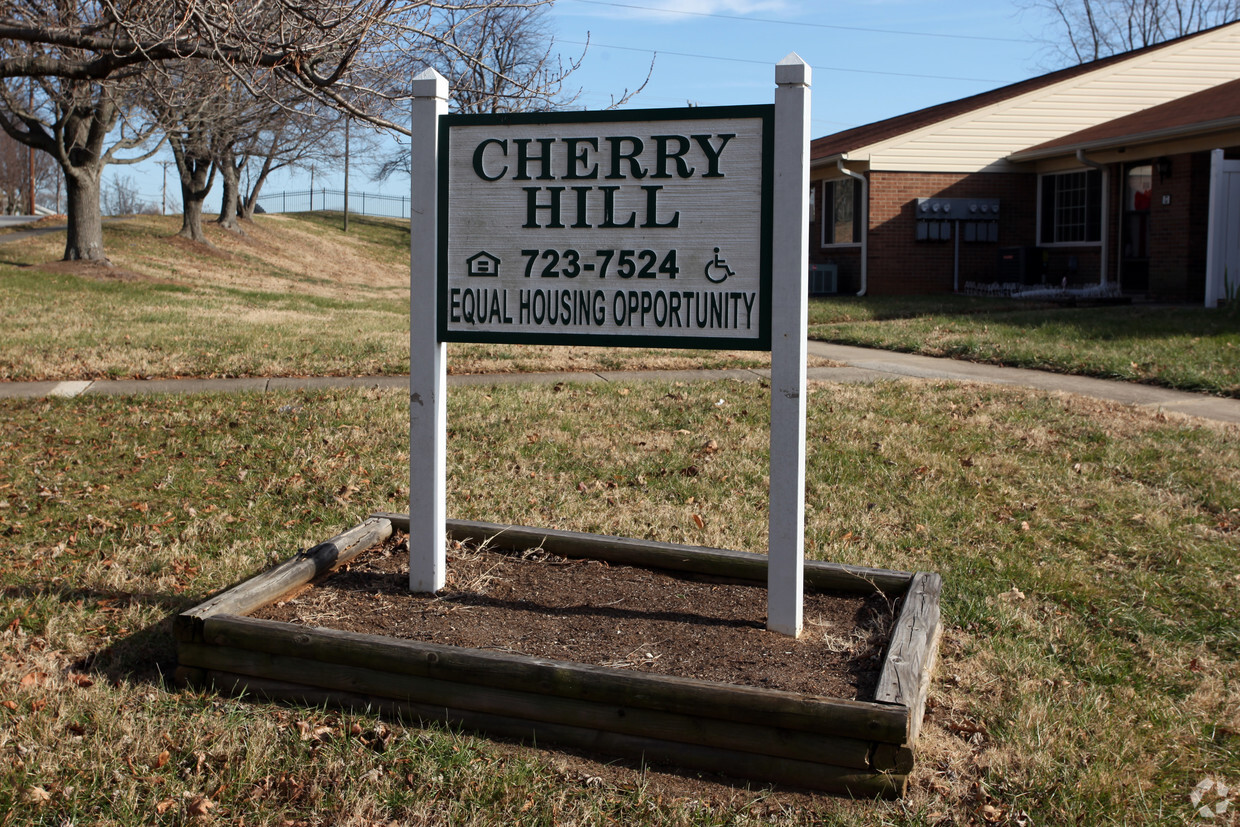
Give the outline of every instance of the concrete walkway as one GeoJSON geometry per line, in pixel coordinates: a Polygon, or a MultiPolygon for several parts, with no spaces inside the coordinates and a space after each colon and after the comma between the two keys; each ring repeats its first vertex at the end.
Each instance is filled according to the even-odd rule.
{"type": "MultiPolygon", "coordinates": [[[[1144,385],[860,348],[810,341],[809,353],[845,366],[809,368],[810,380],[847,383],[864,383],[912,378],[964,381],[1027,387],[1052,392],[1063,392],[1240,425],[1240,401],[1144,385]]],[[[40,382],[0,382],[0,399],[213,392],[258,392],[335,387],[381,388],[406,388],[406,376],[351,377],[131,380],[40,382]]],[[[753,381],[769,378],[769,369],[732,369],[726,370],[626,371],[449,375],[449,386],[570,382],[692,381],[726,379],[753,381]]]]}

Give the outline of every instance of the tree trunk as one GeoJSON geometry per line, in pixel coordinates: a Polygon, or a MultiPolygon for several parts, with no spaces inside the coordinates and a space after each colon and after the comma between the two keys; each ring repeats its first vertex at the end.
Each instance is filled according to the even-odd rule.
{"type": "Polygon", "coordinates": [[[95,166],[64,168],[68,203],[67,210],[68,222],[64,260],[86,260],[110,263],[105,256],[102,231],[102,219],[100,205],[100,180],[102,168],[102,164],[95,166]]]}
{"type": "Polygon", "coordinates": [[[186,171],[182,173],[181,186],[183,209],[183,224],[178,236],[209,245],[202,226],[202,218],[204,201],[210,190],[214,177],[215,167],[210,161],[187,158],[185,162],[186,171]]]}
{"type": "Polygon", "coordinates": [[[264,184],[272,170],[272,157],[274,150],[274,142],[273,147],[268,153],[258,174],[253,180],[250,191],[241,202],[241,216],[244,220],[253,221],[259,195],[264,184]]]}
{"type": "Polygon", "coordinates": [[[223,228],[238,233],[242,232],[238,219],[241,208],[239,191],[240,185],[240,178],[239,171],[232,158],[226,155],[220,159],[219,165],[223,188],[220,212],[216,223],[223,228]]]}
{"type": "Polygon", "coordinates": [[[194,196],[193,192],[184,187],[182,189],[183,209],[183,224],[177,236],[208,245],[202,226],[203,198],[194,196]]]}

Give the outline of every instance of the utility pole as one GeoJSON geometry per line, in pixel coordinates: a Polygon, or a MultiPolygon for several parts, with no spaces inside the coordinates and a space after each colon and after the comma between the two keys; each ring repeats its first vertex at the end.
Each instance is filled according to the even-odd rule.
{"type": "MultiPolygon", "coordinates": [[[[36,200],[35,195],[35,168],[34,149],[31,145],[28,149],[28,214],[33,217],[35,214],[36,200]]],[[[29,92],[29,107],[30,115],[33,121],[34,109],[34,85],[32,80],[29,92]]]]}
{"type": "Polygon", "coordinates": [[[345,143],[344,166],[344,208],[343,231],[348,233],[349,215],[349,184],[350,120],[346,115],[345,122],[345,143]]]}
{"type": "Polygon", "coordinates": [[[161,200],[161,216],[166,214],[166,174],[168,165],[172,162],[166,160],[159,162],[163,170],[163,176],[161,200]]]}

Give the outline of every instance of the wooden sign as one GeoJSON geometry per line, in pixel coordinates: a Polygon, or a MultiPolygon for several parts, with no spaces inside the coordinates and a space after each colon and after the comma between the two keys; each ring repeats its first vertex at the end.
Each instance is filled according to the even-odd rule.
{"type": "Polygon", "coordinates": [[[770,349],[770,322],[773,128],[774,106],[757,105],[685,109],[446,116],[440,120],[438,319],[440,341],[770,349]]]}
{"type": "Polygon", "coordinates": [[[412,80],[411,179],[410,434],[409,583],[415,592],[435,592],[445,585],[446,341],[750,349],[771,351],[771,417],[767,629],[795,637],[802,629],[807,331],[810,66],[793,53],[775,66],[775,104],[734,107],[490,115],[447,115],[448,82],[431,68],[412,80]]]}

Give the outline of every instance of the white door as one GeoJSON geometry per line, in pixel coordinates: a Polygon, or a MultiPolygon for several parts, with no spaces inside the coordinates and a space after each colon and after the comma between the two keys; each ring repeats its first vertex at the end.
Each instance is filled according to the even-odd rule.
{"type": "Polygon", "coordinates": [[[1221,299],[1240,300],[1240,161],[1229,161],[1224,159],[1222,150],[1214,150],[1212,154],[1209,233],[1205,298],[1205,307],[1216,307],[1221,299]]]}

